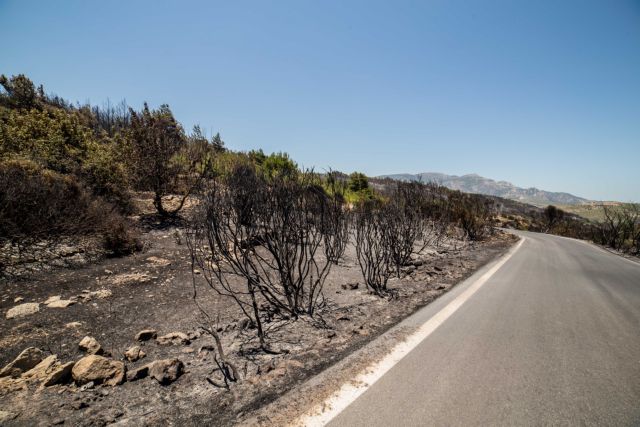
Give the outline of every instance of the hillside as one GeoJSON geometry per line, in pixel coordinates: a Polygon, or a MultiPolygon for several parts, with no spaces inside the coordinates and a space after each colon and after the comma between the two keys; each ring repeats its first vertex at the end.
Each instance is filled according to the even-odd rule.
{"type": "Polygon", "coordinates": [[[588,204],[589,200],[564,192],[552,192],[538,189],[533,187],[529,188],[522,188],[505,181],[497,181],[474,174],[469,174],[461,176],[443,174],[441,173],[422,173],[418,174],[400,174],[384,175],[384,177],[400,180],[419,180],[423,182],[435,182],[451,189],[458,190],[469,193],[474,193],[495,196],[531,204],[536,206],[557,205],[579,205],[588,204]]]}
{"type": "Polygon", "coordinates": [[[603,206],[608,206],[612,212],[620,212],[626,209],[636,209],[640,208],[639,204],[615,202],[602,202],[600,203],[593,203],[577,205],[569,205],[559,206],[562,210],[592,221],[600,222],[605,219],[605,214],[603,206]]]}

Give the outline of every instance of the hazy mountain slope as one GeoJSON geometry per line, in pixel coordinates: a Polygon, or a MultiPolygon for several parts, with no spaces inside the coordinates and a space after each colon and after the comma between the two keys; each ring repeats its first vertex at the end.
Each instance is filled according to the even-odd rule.
{"type": "Polygon", "coordinates": [[[451,189],[459,190],[464,192],[498,196],[504,198],[540,206],[545,206],[550,204],[559,205],[577,205],[589,203],[589,200],[568,193],[560,192],[551,192],[542,190],[535,188],[522,188],[505,181],[497,181],[482,177],[476,174],[471,174],[460,176],[441,174],[443,173],[423,173],[415,175],[407,174],[398,174],[381,176],[398,180],[420,180],[424,182],[435,182],[451,189]]]}

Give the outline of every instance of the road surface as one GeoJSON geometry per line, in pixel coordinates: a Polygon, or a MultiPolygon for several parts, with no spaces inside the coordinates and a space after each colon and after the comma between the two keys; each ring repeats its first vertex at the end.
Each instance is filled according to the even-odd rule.
{"type": "Polygon", "coordinates": [[[330,422],[331,426],[549,425],[640,425],[640,265],[583,242],[547,235],[519,232],[526,239],[518,251],[454,313],[413,350],[330,422]]]}

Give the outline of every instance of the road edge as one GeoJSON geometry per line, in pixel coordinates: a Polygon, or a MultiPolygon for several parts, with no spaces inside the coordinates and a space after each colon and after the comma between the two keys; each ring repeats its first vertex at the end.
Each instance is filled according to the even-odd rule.
{"type": "MultiPolygon", "coordinates": [[[[286,419],[289,426],[314,426],[325,425],[371,386],[407,354],[441,325],[517,252],[527,238],[519,236],[519,240],[512,245],[508,250],[485,264],[468,277],[457,284],[450,290],[429,304],[423,307],[392,327],[369,343],[350,354],[340,361],[302,383],[277,400],[262,408],[265,413],[272,414],[285,410],[293,412],[292,419],[286,419]],[[298,402],[295,395],[305,395],[305,390],[313,392],[326,383],[333,383],[332,392],[318,403],[299,408],[292,409],[298,402]],[[362,360],[367,358],[366,353],[374,354],[378,357],[363,365],[362,360]],[[336,385],[334,377],[344,376],[345,371],[349,374],[336,385]]],[[[259,416],[244,420],[243,425],[263,425],[259,416]]]]}

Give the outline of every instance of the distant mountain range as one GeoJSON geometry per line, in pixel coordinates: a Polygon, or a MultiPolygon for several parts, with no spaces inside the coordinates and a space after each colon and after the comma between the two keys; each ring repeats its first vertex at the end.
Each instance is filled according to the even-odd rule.
{"type": "Polygon", "coordinates": [[[551,192],[542,190],[535,188],[522,188],[505,181],[497,181],[474,174],[470,174],[461,176],[449,175],[438,173],[422,173],[418,174],[398,174],[381,176],[378,178],[389,178],[398,180],[411,181],[420,180],[423,182],[435,182],[448,188],[464,192],[482,194],[496,196],[538,206],[557,205],[577,205],[588,204],[592,201],[568,193],[560,192],[551,192]]]}

